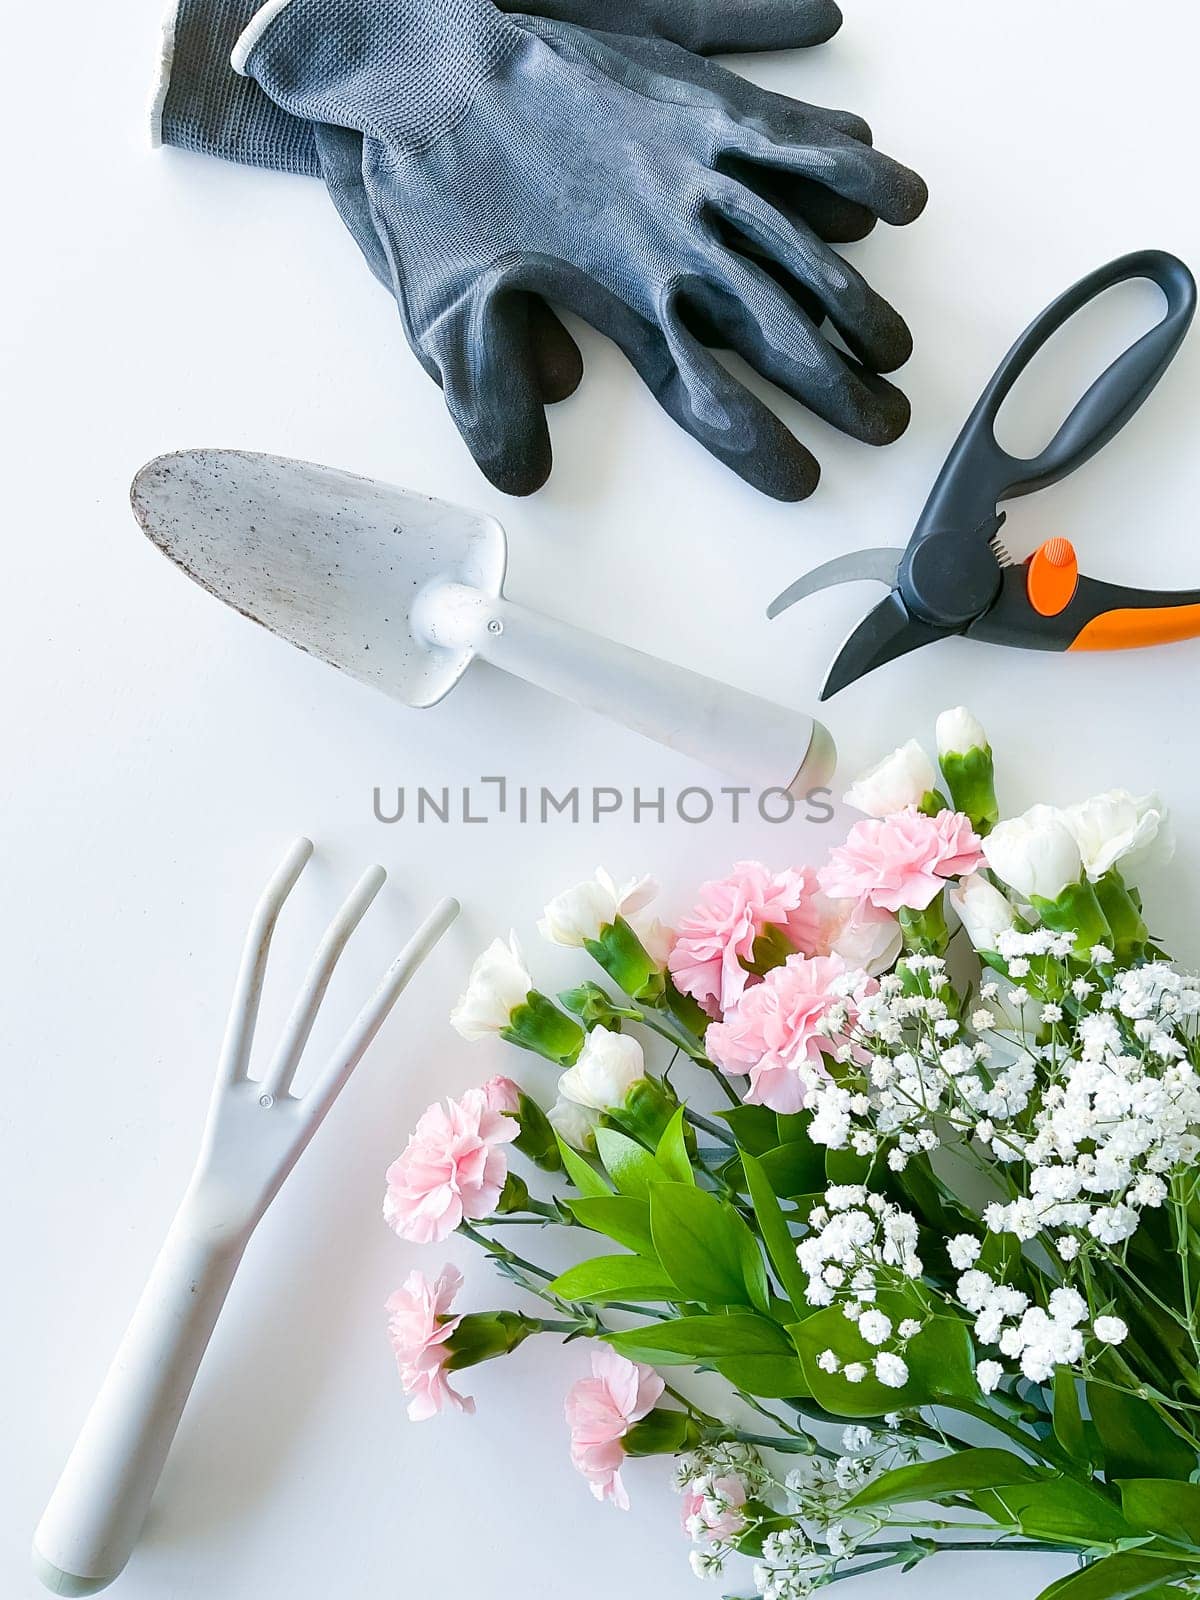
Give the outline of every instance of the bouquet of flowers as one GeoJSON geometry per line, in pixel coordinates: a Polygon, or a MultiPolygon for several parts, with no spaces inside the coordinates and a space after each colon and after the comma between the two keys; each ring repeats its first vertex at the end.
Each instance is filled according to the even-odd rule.
{"type": "Polygon", "coordinates": [[[451,1021],[470,1040],[496,1034],[561,1070],[548,1110],[507,1076],[426,1111],[387,1177],[385,1217],[403,1238],[431,1243],[459,1230],[541,1305],[536,1312],[457,1310],[458,1273],[413,1274],[389,1302],[391,1337],[414,1419],[473,1404],[453,1387],[456,1373],[542,1334],[591,1341],[591,1370],[566,1395],[571,1457],[597,1497],[627,1507],[626,1458],[672,1455],[694,1570],[785,1600],[859,1572],[916,1565],[944,1549],[1049,1550],[1073,1554],[1078,1566],[1043,1592],[1057,1600],[1106,1600],[1200,1590],[1200,980],[1174,967],[1152,939],[1133,878],[1140,860],[1169,843],[1160,804],[1121,791],[1000,821],[988,739],[962,708],[938,719],[939,770],[914,740],[852,786],[846,801],[865,814],[817,870],[741,863],[669,931],[649,917],[650,881],[619,885],[603,872],[548,904],[540,932],[587,954],[600,970],[554,1000],[537,989],[514,938],[481,956],[451,1021]],[[510,1248],[513,1226],[570,1230],[582,1259],[558,1274],[510,1248]],[[703,1406],[686,1395],[686,1368],[719,1375],[728,1399],[703,1406]]]}

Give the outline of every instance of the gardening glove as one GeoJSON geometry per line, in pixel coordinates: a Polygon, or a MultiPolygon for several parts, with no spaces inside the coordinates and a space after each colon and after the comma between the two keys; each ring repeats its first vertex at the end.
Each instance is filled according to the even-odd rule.
{"type": "Polygon", "coordinates": [[[706,349],[701,339],[718,337],[776,383],[843,430],[872,443],[889,442],[907,425],[908,402],[877,373],[904,362],[912,342],[901,318],[790,209],[788,185],[798,175],[899,223],[918,214],[926,194],[916,175],[785,99],[765,93],[667,42],[639,43],[543,19],[506,17],[484,0],[270,0],[240,36],[232,60],[291,115],[361,133],[363,185],[411,345],[446,394],[447,405],[482,470],[501,489],[524,494],[541,485],[550,468],[550,446],[530,328],[529,295],[538,295],[577,313],[620,344],[668,412],[717,456],[762,490],[785,500],[810,494],[819,473],[813,456],[706,349]],[[851,354],[828,341],[788,287],[794,283],[817,298],[851,354]],[[751,250],[773,262],[774,275],[752,259],[751,250]]]}
{"type": "MultiPolygon", "coordinates": [[[[320,177],[323,170],[312,125],[279,109],[253,80],[236,74],[228,61],[232,46],[262,0],[179,0],[164,28],[159,78],[151,112],[151,142],[254,166],[320,177]]],[[[619,19],[621,31],[636,37],[670,39],[702,55],[719,50],[751,51],[822,43],[836,31],[842,17],[833,0],[768,0],[739,4],[724,18],[719,0],[625,0],[614,20],[614,0],[545,0],[527,10],[584,25],[607,26],[619,19]]],[[[878,220],[868,208],[835,194],[817,182],[795,178],[792,199],[807,221],[828,242],[845,242],[864,238],[878,220]]],[[[852,113],[830,110],[819,113],[832,127],[870,144],[872,135],[866,121],[852,113]]],[[[355,237],[368,258],[373,248],[365,235],[355,237]]]]}
{"type": "MultiPolygon", "coordinates": [[[[235,74],[229,63],[230,51],[262,0],[179,0],[164,23],[160,74],[152,111],[152,142],[266,168],[320,176],[320,165],[309,123],[280,110],[252,80],[235,74]]],[[[521,9],[579,25],[670,40],[700,54],[797,48],[823,43],[835,34],[843,19],[835,0],[743,0],[731,7],[719,0],[544,0],[521,9]]]]}

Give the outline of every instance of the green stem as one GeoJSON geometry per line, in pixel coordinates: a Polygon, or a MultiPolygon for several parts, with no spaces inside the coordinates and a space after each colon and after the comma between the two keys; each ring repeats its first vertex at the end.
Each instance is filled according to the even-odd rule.
{"type": "Polygon", "coordinates": [[[761,1449],[767,1449],[781,1453],[810,1455],[815,1453],[815,1442],[806,1436],[786,1437],[776,1437],[720,1427],[719,1437],[709,1442],[719,1442],[723,1440],[731,1440],[761,1449]]]}

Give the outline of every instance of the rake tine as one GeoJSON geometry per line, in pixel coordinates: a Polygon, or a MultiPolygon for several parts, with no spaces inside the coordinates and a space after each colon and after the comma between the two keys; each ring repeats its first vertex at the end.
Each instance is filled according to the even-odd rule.
{"type": "Polygon", "coordinates": [[[216,1080],[218,1087],[245,1078],[256,1025],[265,971],[272,937],[281,908],[313,852],[313,842],[302,835],[294,841],[263,892],[252,916],[244,945],[219,1058],[216,1080]]]}
{"type": "Polygon", "coordinates": [[[386,871],[376,864],[365,871],[327,929],[318,947],[287,1021],[271,1064],[262,1081],[262,1091],[274,1097],[286,1094],[290,1088],[332,975],[349,939],[386,880],[386,871]]]}
{"type": "Polygon", "coordinates": [[[321,1074],[306,1096],[304,1103],[314,1121],[320,1122],[338,1095],[410,980],[457,917],[461,908],[457,900],[447,896],[438,904],[389,967],[379,985],[352,1023],[321,1074]]]}

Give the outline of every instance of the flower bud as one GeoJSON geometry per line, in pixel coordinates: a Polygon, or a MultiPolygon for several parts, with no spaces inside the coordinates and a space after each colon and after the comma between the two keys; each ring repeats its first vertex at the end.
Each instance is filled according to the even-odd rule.
{"type": "Polygon", "coordinates": [[[1054,901],[1069,886],[1080,881],[1083,869],[1079,848],[1061,813],[1052,806],[1035,805],[1021,816],[999,823],[983,842],[983,852],[992,871],[1020,896],[1054,901]]]}
{"type": "Polygon", "coordinates": [[[967,815],[979,833],[987,833],[998,821],[999,813],[995,791],[993,756],[983,727],[965,707],[958,707],[943,712],[937,720],[936,733],[940,765],[955,809],[967,815]]]}
{"type": "Polygon", "coordinates": [[[446,1343],[450,1353],[444,1364],[445,1370],[460,1370],[506,1354],[514,1350],[531,1334],[540,1330],[540,1323],[519,1313],[503,1311],[462,1315],[446,1343]]]}
{"type": "Polygon", "coordinates": [[[1167,810],[1157,795],[1135,797],[1128,790],[1116,789],[1066,808],[1062,814],[1079,847],[1085,872],[1091,881],[1096,882],[1120,862],[1130,867],[1153,857],[1162,860],[1169,860],[1173,846],[1167,810]]]}
{"type": "Polygon", "coordinates": [[[558,997],[560,1003],[569,1011],[577,1015],[589,1031],[598,1024],[619,1029],[623,1015],[629,1015],[628,1010],[617,1005],[602,987],[592,981],[586,981],[574,988],[560,993],[558,997]]]}
{"type": "Polygon", "coordinates": [[[994,952],[1000,935],[1014,926],[1017,914],[1010,901],[980,873],[973,873],[951,885],[948,891],[948,898],[973,947],[979,951],[994,952]]]}
{"type": "Polygon", "coordinates": [[[649,877],[635,879],[620,888],[606,871],[600,867],[592,879],[565,891],[547,904],[538,926],[542,935],[552,942],[575,948],[585,947],[589,942],[599,939],[604,928],[613,924],[620,917],[628,918],[649,904],[657,892],[657,884],[649,877]]]}
{"type": "MultiPolygon", "coordinates": [[[[621,1105],[608,1109],[606,1118],[648,1148],[655,1149],[679,1107],[678,1099],[659,1078],[645,1076],[634,1082],[627,1091],[621,1105]]],[[[685,1144],[690,1153],[694,1153],[695,1143],[692,1129],[688,1126],[684,1131],[685,1144]]]]}
{"type": "Polygon", "coordinates": [[[881,818],[900,812],[910,806],[922,808],[937,790],[937,775],[927,754],[916,740],[910,740],[861,776],[844,794],[844,803],[870,817],[881,818]]]}
{"type": "Polygon", "coordinates": [[[632,1424],[624,1434],[621,1442],[627,1455],[636,1457],[663,1454],[678,1454],[695,1449],[701,1442],[701,1433],[696,1424],[682,1411],[655,1407],[641,1420],[632,1424]]]}
{"type": "Polygon", "coordinates": [[[559,1081],[559,1093],[561,1097],[599,1112],[621,1108],[630,1088],[645,1076],[645,1060],[641,1045],[636,1040],[598,1025],[587,1035],[573,1066],[563,1073],[559,1081]]]}
{"type": "Polygon", "coordinates": [[[532,979],[526,968],[514,933],[507,942],[497,939],[477,958],[471,969],[467,987],[451,1012],[451,1025],[465,1038],[473,1041],[507,1029],[512,1011],[524,1003],[533,987],[532,979]]]}
{"type": "Polygon", "coordinates": [[[560,1096],[547,1113],[547,1118],[552,1128],[565,1145],[586,1155],[594,1152],[596,1145],[595,1133],[600,1121],[600,1112],[560,1096]]]}

